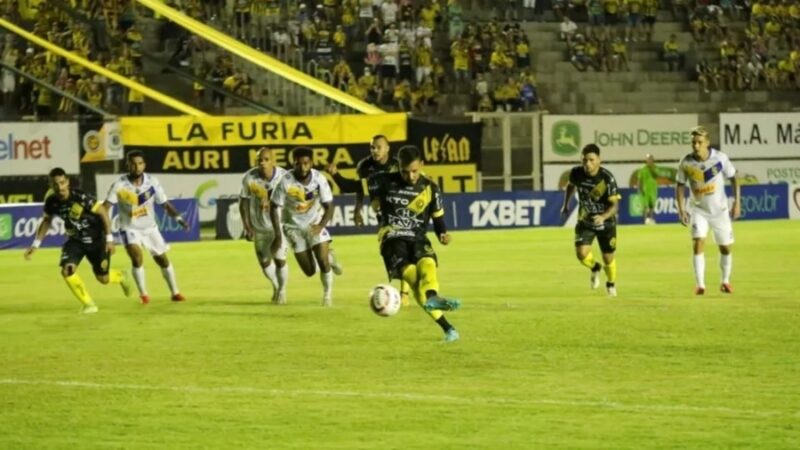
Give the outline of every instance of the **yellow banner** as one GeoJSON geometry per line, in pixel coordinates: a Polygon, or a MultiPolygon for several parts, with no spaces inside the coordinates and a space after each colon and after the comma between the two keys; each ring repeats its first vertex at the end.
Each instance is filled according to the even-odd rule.
{"type": "Polygon", "coordinates": [[[120,119],[123,144],[129,146],[178,147],[182,148],[201,147],[278,145],[296,146],[334,143],[338,144],[367,143],[374,135],[383,134],[392,142],[401,142],[406,140],[407,115],[403,113],[376,115],[282,116],[278,115],[199,117],[186,116],[170,117],[124,117],[120,119]]]}

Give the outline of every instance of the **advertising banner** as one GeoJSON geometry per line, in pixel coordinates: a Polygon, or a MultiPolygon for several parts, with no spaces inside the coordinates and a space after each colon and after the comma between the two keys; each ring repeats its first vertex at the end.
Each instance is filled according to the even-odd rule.
{"type": "Polygon", "coordinates": [[[0,176],[41,175],[46,174],[55,167],[61,167],[69,174],[79,174],[79,166],[78,127],[76,122],[2,122],[0,126],[0,176]]]}
{"type": "Polygon", "coordinates": [[[734,158],[800,158],[800,112],[792,113],[719,113],[721,150],[734,158]]]}
{"type": "Polygon", "coordinates": [[[698,116],[694,114],[655,114],[651,115],[543,115],[543,162],[578,162],[580,158],[580,151],[586,144],[595,143],[600,147],[603,161],[634,161],[643,160],[646,153],[655,154],[657,160],[673,159],[678,160],[691,150],[691,131],[698,123],[698,116]]]}
{"type": "Polygon", "coordinates": [[[789,207],[789,217],[796,220],[800,218],[800,186],[796,185],[787,185],[787,191],[789,207]]]}
{"type": "MultiPolygon", "coordinates": [[[[742,185],[741,200],[742,214],[740,220],[784,219],[789,217],[789,206],[790,202],[786,185],[778,184],[770,185],[742,185]]],[[[619,223],[624,224],[640,224],[644,222],[643,209],[637,191],[623,188],[619,211],[619,223]]],[[[677,202],[674,193],[674,188],[660,188],[655,210],[655,219],[657,223],[675,223],[679,221],[678,216],[677,202]]],[[[731,204],[733,200],[729,186],[727,191],[731,204]]]]}
{"type": "MultiPolygon", "coordinates": [[[[41,219],[43,210],[41,202],[36,204],[0,205],[0,249],[27,248],[32,242],[41,219]]],[[[177,199],[171,201],[175,208],[182,213],[184,218],[189,225],[189,229],[185,230],[158,205],[155,209],[158,226],[167,242],[195,241],[200,239],[200,228],[197,204],[194,199],[177,199]]],[[[55,217],[41,247],[61,246],[66,238],[63,221],[55,217]]],[[[112,211],[112,228],[115,234],[118,228],[116,214],[112,211]]]]}
{"type": "Polygon", "coordinates": [[[90,118],[79,122],[80,142],[82,153],[81,163],[119,160],[123,158],[123,147],[119,122],[115,121],[105,122],[99,118],[90,118]]]}
{"type": "Polygon", "coordinates": [[[47,176],[20,176],[16,177],[0,177],[0,204],[13,203],[30,203],[43,202],[48,189],[48,184],[49,180],[47,176]]]}
{"type": "MultiPolygon", "coordinates": [[[[394,152],[404,144],[416,144],[423,153],[426,173],[437,181],[444,192],[474,192],[477,188],[477,173],[480,162],[481,123],[438,124],[406,119],[406,114],[368,115],[353,116],[342,115],[298,117],[276,116],[210,117],[206,118],[186,117],[140,118],[128,117],[121,119],[122,133],[125,151],[139,150],[143,152],[148,171],[155,174],[241,174],[255,165],[258,149],[265,146],[273,149],[274,162],[281,167],[290,167],[290,149],[301,145],[313,149],[313,167],[322,170],[334,162],[344,177],[354,179],[356,165],[361,159],[370,155],[369,144],[374,135],[381,134],[386,135],[394,152]]],[[[339,187],[332,183],[335,193],[339,187]]]]}
{"type": "MultiPolygon", "coordinates": [[[[560,213],[564,192],[546,192],[518,191],[511,192],[444,194],[445,220],[449,229],[456,230],[535,227],[542,226],[564,226],[560,213]]],[[[328,228],[333,235],[364,234],[376,234],[378,222],[373,211],[366,206],[362,212],[366,223],[365,227],[356,227],[353,221],[354,199],[350,196],[334,197],[334,212],[328,228]]],[[[241,238],[243,228],[238,206],[238,199],[218,199],[216,226],[217,239],[241,238]]],[[[576,202],[572,202],[571,209],[576,208],[576,202]]]]}

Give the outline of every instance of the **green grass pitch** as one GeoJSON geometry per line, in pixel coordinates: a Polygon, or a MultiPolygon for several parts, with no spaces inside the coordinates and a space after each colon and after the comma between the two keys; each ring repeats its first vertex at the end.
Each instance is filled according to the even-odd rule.
{"type": "MultiPolygon", "coordinates": [[[[170,304],[165,283],[151,259],[145,264],[152,303],[143,307],[113,286],[98,285],[85,262],[80,271],[101,312],[85,317],[58,274],[56,249],[39,250],[31,262],[24,262],[21,250],[0,252],[0,448],[100,448],[487,449],[800,448],[800,221],[735,223],[733,295],[719,294],[718,250],[707,248],[707,296],[694,298],[689,235],[680,225],[620,227],[618,235],[618,299],[589,289],[589,272],[574,259],[571,229],[455,232],[450,247],[437,246],[443,294],[463,299],[463,310],[447,314],[463,338],[454,344],[441,343],[442,331],[414,304],[390,319],[374,316],[367,304],[368,289],[386,279],[374,236],[336,237],[335,246],[346,272],[335,280],[333,309],[322,309],[320,278],[305,279],[292,260],[287,306],[269,305],[271,289],[257,267],[249,242],[175,243],[170,253],[187,303],[170,304]]],[[[123,249],[118,247],[112,266],[130,268],[123,249]]]]}

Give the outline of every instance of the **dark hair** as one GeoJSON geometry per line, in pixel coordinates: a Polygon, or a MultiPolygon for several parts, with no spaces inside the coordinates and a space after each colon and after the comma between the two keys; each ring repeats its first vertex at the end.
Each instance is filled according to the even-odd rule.
{"type": "Polygon", "coordinates": [[[64,169],[60,167],[56,167],[51,170],[48,175],[51,179],[57,176],[67,176],[67,175],[64,169]]]}
{"type": "Polygon", "coordinates": [[[136,157],[140,157],[144,160],[144,156],[142,151],[138,150],[134,150],[127,153],[126,158],[127,161],[131,161],[136,157]]]}
{"type": "Polygon", "coordinates": [[[375,140],[383,139],[388,145],[389,141],[388,139],[385,135],[379,134],[374,136],[373,135],[372,141],[377,141],[375,140]]]}
{"type": "Polygon", "coordinates": [[[597,145],[592,143],[593,144],[587,144],[582,150],[582,154],[585,155],[591,153],[593,153],[600,157],[600,149],[597,145]]]}
{"type": "Polygon", "coordinates": [[[305,147],[295,147],[291,152],[293,161],[294,160],[304,157],[313,158],[313,152],[311,148],[305,147]]]}
{"type": "Polygon", "coordinates": [[[422,159],[421,154],[419,150],[416,146],[410,145],[405,145],[398,150],[397,158],[399,162],[401,167],[405,167],[415,161],[422,159]]]}

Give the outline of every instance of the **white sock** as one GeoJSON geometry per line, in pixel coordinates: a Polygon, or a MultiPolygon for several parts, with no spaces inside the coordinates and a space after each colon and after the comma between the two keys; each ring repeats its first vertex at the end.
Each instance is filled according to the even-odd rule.
{"type": "Polygon", "coordinates": [[[279,292],[285,292],[288,281],[289,275],[288,268],[288,264],[283,263],[285,264],[276,270],[278,289],[279,292]]]}
{"type": "Polygon", "coordinates": [[[172,295],[179,293],[179,291],[176,280],[174,269],[171,263],[167,268],[161,268],[162,275],[167,282],[170,289],[172,295]]]}
{"type": "Polygon", "coordinates": [[[276,274],[276,267],[274,261],[270,261],[269,265],[263,268],[263,272],[264,274],[272,284],[273,288],[277,290],[278,282],[276,274]]]}
{"type": "Polygon", "coordinates": [[[696,282],[696,286],[699,287],[705,288],[704,278],[705,268],[705,261],[704,254],[693,255],[693,261],[694,271],[696,282]]]}
{"type": "Polygon", "coordinates": [[[140,294],[142,296],[148,295],[146,290],[145,275],[144,267],[143,266],[139,267],[132,267],[132,274],[140,294]]]}
{"type": "Polygon", "coordinates": [[[332,291],[333,283],[333,275],[334,275],[332,271],[328,271],[327,273],[323,272],[320,273],[320,277],[322,282],[324,293],[325,296],[330,296],[332,291]]]}
{"type": "Polygon", "coordinates": [[[730,283],[730,277],[732,269],[732,254],[720,254],[720,266],[722,274],[722,283],[730,283]]]}

